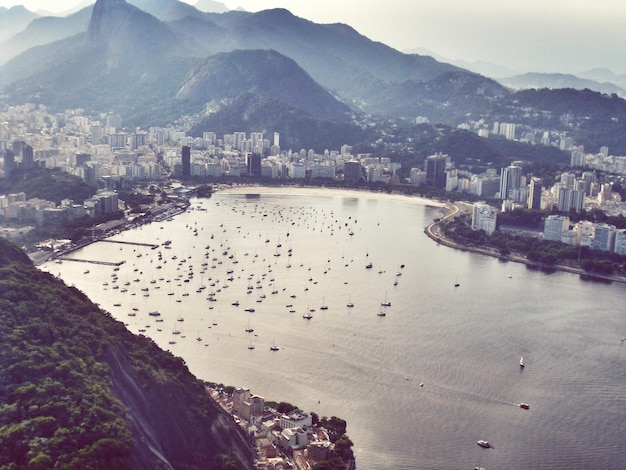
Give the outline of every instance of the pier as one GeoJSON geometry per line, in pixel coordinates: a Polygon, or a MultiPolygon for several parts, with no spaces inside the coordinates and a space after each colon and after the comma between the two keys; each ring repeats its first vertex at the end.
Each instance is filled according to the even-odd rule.
{"type": "Polygon", "coordinates": [[[93,260],[80,259],[70,258],[65,258],[61,257],[56,259],[63,261],[81,262],[84,263],[101,265],[112,266],[119,266],[125,263],[125,261],[124,260],[116,262],[101,261],[93,260]]]}
{"type": "Polygon", "coordinates": [[[159,247],[159,245],[158,244],[154,244],[138,242],[121,241],[105,239],[101,239],[103,240],[99,240],[99,242],[113,243],[129,245],[150,247],[151,249],[155,249],[159,247]]]}

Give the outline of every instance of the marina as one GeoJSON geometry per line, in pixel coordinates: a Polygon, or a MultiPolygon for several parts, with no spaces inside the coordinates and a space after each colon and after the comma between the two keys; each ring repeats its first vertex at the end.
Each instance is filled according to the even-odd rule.
{"type": "Polygon", "coordinates": [[[93,264],[87,277],[78,263],[47,263],[41,267],[76,286],[135,333],[147,335],[163,348],[179,355],[198,378],[248,388],[269,400],[290,402],[320,415],[346,418],[359,469],[471,469],[478,460],[484,468],[617,468],[624,458],[622,412],[625,377],[622,309],[626,296],[620,286],[581,281],[578,276],[565,273],[549,274],[520,265],[440,246],[425,236],[422,229],[441,211],[432,202],[378,194],[315,190],[292,193],[285,189],[255,189],[252,196],[240,194],[245,188],[213,194],[212,199],[192,200],[192,209],[171,219],[114,235],[114,241],[148,240],[159,248],[126,244],[93,244],[70,254],[70,258],[97,260],[126,259],[126,263],[116,267],[93,264]],[[482,437],[495,443],[488,453],[475,444],[482,437]],[[590,431],[602,436],[592,445],[583,444],[590,431]]]}

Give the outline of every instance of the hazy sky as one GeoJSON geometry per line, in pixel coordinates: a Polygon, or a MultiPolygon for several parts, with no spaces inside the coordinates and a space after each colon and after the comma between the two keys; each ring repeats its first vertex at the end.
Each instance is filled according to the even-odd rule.
{"type": "MultiPolygon", "coordinates": [[[[286,8],[296,15],[320,23],[347,23],[363,35],[404,51],[424,47],[443,57],[472,61],[483,60],[505,66],[515,71],[576,72],[596,67],[607,67],[618,73],[626,73],[626,0],[220,0],[231,9],[241,6],[249,12],[278,7],[286,8]]],[[[64,11],[78,4],[81,0],[0,0],[0,6],[9,7],[16,4],[22,4],[34,11],[41,9],[64,11]]],[[[193,5],[198,0],[183,0],[193,5]]]]}

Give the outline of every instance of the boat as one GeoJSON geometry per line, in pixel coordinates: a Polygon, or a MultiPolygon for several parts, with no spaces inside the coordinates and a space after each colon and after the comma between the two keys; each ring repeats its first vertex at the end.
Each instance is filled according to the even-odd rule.
{"type": "Polygon", "coordinates": [[[312,314],[307,312],[307,313],[303,315],[303,318],[309,320],[313,318],[312,314]]]}
{"type": "Polygon", "coordinates": [[[251,333],[255,330],[250,326],[250,321],[248,321],[247,328],[246,326],[245,332],[250,333],[251,333]]]}
{"type": "Polygon", "coordinates": [[[373,266],[374,265],[370,262],[366,264],[365,268],[367,269],[371,269],[373,266]]]}
{"type": "Polygon", "coordinates": [[[520,362],[519,363],[521,368],[524,368],[525,366],[524,360],[523,356],[520,358],[520,362]]]}
{"type": "Polygon", "coordinates": [[[273,351],[279,351],[279,347],[274,344],[276,343],[273,343],[271,347],[270,345],[270,350],[273,351]]]}
{"type": "Polygon", "coordinates": [[[157,317],[161,315],[162,314],[158,311],[150,311],[149,314],[150,316],[157,317]]]}
{"type": "Polygon", "coordinates": [[[381,306],[385,307],[389,307],[391,306],[391,302],[387,300],[387,295],[386,293],[384,302],[381,303],[381,306]]]}
{"type": "Polygon", "coordinates": [[[490,448],[491,446],[489,442],[485,440],[478,440],[477,443],[480,446],[484,448],[490,448]]]}
{"type": "Polygon", "coordinates": [[[529,405],[525,403],[519,403],[519,406],[520,408],[528,410],[529,409],[529,405]]]}

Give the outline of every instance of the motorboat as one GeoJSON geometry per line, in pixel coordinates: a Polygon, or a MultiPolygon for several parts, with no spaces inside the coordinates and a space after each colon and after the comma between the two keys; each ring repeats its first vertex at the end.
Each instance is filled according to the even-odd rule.
{"type": "Polygon", "coordinates": [[[528,410],[529,409],[529,405],[525,403],[519,403],[519,406],[520,408],[528,410]]]}
{"type": "Polygon", "coordinates": [[[489,442],[485,440],[478,440],[477,443],[480,446],[484,448],[490,448],[491,446],[489,442]]]}

